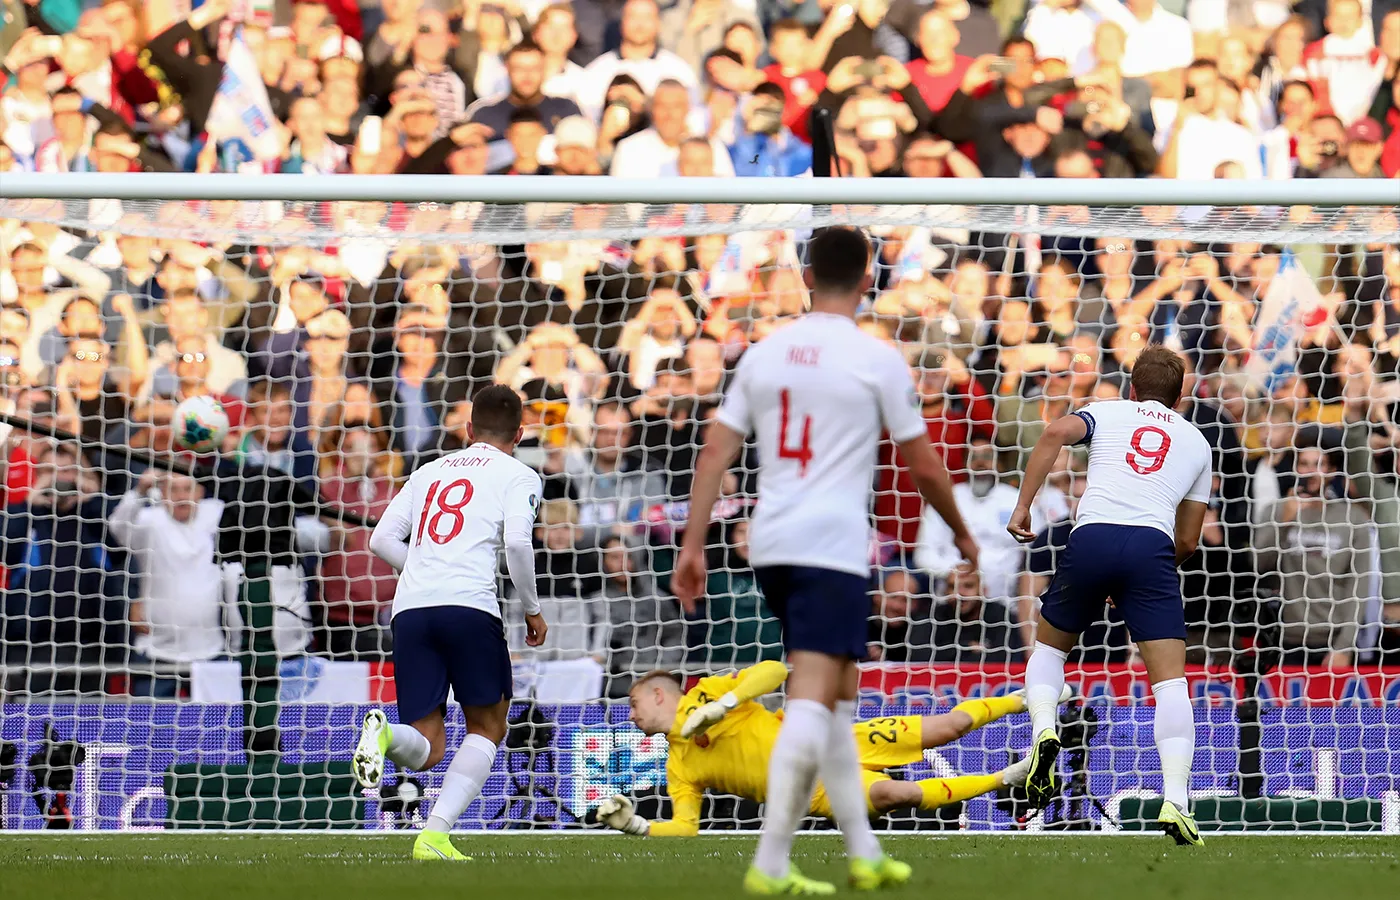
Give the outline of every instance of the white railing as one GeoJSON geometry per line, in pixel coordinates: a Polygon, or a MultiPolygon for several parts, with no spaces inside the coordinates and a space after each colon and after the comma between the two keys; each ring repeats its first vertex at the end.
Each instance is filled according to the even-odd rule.
{"type": "Polygon", "coordinates": [[[0,199],[239,200],[298,201],[356,201],[530,203],[761,203],[911,205],[1024,205],[1154,206],[1163,205],[1248,206],[1400,206],[1400,179],[1345,179],[1180,181],[1167,179],[937,179],[890,178],[846,179],[768,178],[682,178],[650,179],[557,176],[337,175],[250,176],[229,174],[57,174],[9,173],[0,178],[0,199]]]}

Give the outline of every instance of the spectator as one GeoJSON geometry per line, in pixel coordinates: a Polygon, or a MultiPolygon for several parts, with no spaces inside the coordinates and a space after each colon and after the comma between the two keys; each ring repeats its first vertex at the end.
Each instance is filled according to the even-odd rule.
{"type": "Polygon", "coordinates": [[[784,98],[781,87],[766,82],[756,87],[741,109],[743,127],[730,148],[730,154],[736,174],[740,176],[791,177],[803,175],[811,170],[812,148],[797,138],[783,123],[783,110],[784,98]]]}
{"type": "Polygon", "coordinates": [[[1085,0],[1085,5],[1105,20],[1121,27],[1126,35],[1121,72],[1126,77],[1146,77],[1151,84],[1154,96],[1170,96],[1176,93],[1184,70],[1191,64],[1193,57],[1193,38],[1190,26],[1184,19],[1164,9],[1158,0],[1085,0]]]}
{"type": "Polygon", "coordinates": [[[283,473],[299,481],[311,479],[315,474],[315,451],[307,437],[293,427],[294,413],[291,390],[281,382],[259,381],[250,386],[245,424],[234,455],[238,461],[283,473]]]}
{"type": "Polygon", "coordinates": [[[130,412],[132,399],[145,381],[146,357],[144,340],[136,340],[129,374],[124,377],[110,377],[111,354],[109,345],[94,338],[79,335],[69,339],[67,357],[56,367],[53,378],[60,418],[90,440],[101,440],[104,433],[114,425],[126,421],[130,412]]]}
{"type": "MultiPolygon", "coordinates": [[[[609,173],[615,176],[625,172],[629,177],[659,177],[677,174],[676,167],[682,142],[686,137],[686,119],[690,106],[689,89],[679,81],[667,80],[657,85],[650,106],[651,126],[618,142],[613,155],[609,173]]],[[[716,175],[730,176],[735,173],[728,152],[714,140],[710,139],[716,175]]],[[[653,0],[630,0],[629,4],[649,5],[653,0]]]]}
{"type": "MultiPolygon", "coordinates": [[[[319,644],[336,659],[384,659],[392,649],[390,630],[387,626],[397,579],[397,571],[369,551],[370,527],[346,525],[332,531],[332,550],[321,558],[321,600],[324,606],[325,632],[319,644]]],[[[394,494],[398,460],[383,444],[384,433],[375,434],[368,422],[360,424],[332,424],[324,434],[319,470],[320,496],[327,502],[373,521],[382,516],[394,494]]]]}
{"type": "Polygon", "coordinates": [[[1260,140],[1227,112],[1222,98],[1225,90],[1234,91],[1233,87],[1223,87],[1215,64],[1207,60],[1196,60],[1186,72],[1187,98],[1183,101],[1167,147],[1161,158],[1161,174],[1167,177],[1187,179],[1206,179],[1214,176],[1215,168],[1226,161],[1243,165],[1245,178],[1260,178],[1263,174],[1260,159],[1260,140]]]}
{"type": "Polygon", "coordinates": [[[662,13],[660,19],[659,40],[662,45],[676,54],[693,71],[698,71],[706,57],[721,45],[729,29],[738,22],[756,30],[758,23],[751,9],[731,0],[679,0],[662,13]]]}
{"type": "Polygon", "coordinates": [[[1285,642],[1291,658],[1328,669],[1350,668],[1356,663],[1357,635],[1366,595],[1364,581],[1370,570],[1370,520],[1362,506],[1347,500],[1345,489],[1335,490],[1336,470],[1329,456],[1320,449],[1310,448],[1299,450],[1295,463],[1295,488],[1275,506],[1268,521],[1256,531],[1256,546],[1261,572],[1277,572],[1285,642]]]}
{"type": "Polygon", "coordinates": [[[934,603],[932,611],[934,659],[941,662],[1001,663],[1010,660],[1016,649],[1010,607],[998,598],[987,596],[983,589],[983,578],[976,569],[964,564],[958,564],[948,577],[944,594],[934,603]]]}
{"type": "Polygon", "coordinates": [[[552,96],[543,91],[546,76],[544,53],[534,41],[527,38],[510,49],[506,55],[505,63],[509,87],[505,97],[484,98],[467,111],[468,118],[492,129],[491,139],[498,141],[504,138],[513,114],[522,109],[536,109],[547,133],[552,132],[562,119],[580,114],[579,107],[568,97],[552,96]]]}
{"type": "Polygon", "coordinates": [[[871,659],[876,661],[914,663],[932,661],[934,650],[932,625],[928,617],[928,603],[920,587],[918,576],[908,571],[896,569],[884,574],[877,590],[872,593],[872,614],[869,625],[868,650],[871,659]]]}
{"type": "Polygon", "coordinates": [[[162,306],[161,311],[169,338],[155,345],[151,362],[154,367],[149,391],[158,394],[172,393],[181,379],[178,364],[194,362],[182,358],[193,351],[204,357],[197,362],[205,364],[202,382],[212,393],[225,395],[243,393],[248,375],[246,357],[224,346],[210,327],[210,312],[194,291],[185,289],[172,293],[162,306]]]}
{"type": "MultiPolygon", "coordinates": [[[[991,421],[977,419],[991,415],[985,400],[970,402],[953,384],[953,362],[941,354],[926,354],[915,371],[915,386],[930,440],[955,480],[966,478],[966,448],[974,433],[985,438],[991,434],[991,421]]],[[[923,502],[909,472],[898,452],[892,445],[881,447],[881,463],[877,476],[875,510],[877,529],[884,537],[893,539],[902,552],[912,552],[916,546],[923,514],[923,502]]]]}
{"type": "MultiPolygon", "coordinates": [[[[125,621],[126,578],[119,560],[108,551],[104,525],[113,504],[102,496],[100,478],[71,444],[49,447],[34,460],[34,482],[25,500],[7,507],[3,533],[3,562],[8,575],[3,626],[8,662],[21,667],[46,663],[100,662],[105,639],[118,644],[117,623],[125,621]]],[[[31,691],[44,692],[43,682],[30,684],[31,691]]]]}
{"type": "MultiPolygon", "coordinates": [[[[1017,490],[998,479],[996,447],[985,438],[973,438],[968,454],[968,481],[954,485],[953,492],[959,510],[981,548],[981,587],[988,601],[1006,605],[1016,596],[1016,580],[1023,567],[1024,551],[1006,532],[1004,525],[1016,503],[1017,490]]],[[[958,554],[953,545],[951,533],[929,506],[925,511],[919,526],[914,559],[920,570],[935,578],[949,577],[958,564],[958,554]]],[[[1035,531],[1042,529],[1041,516],[1037,509],[1035,531]]]]}
{"type": "Polygon", "coordinates": [[[513,162],[507,167],[492,173],[499,175],[550,175],[550,169],[540,163],[541,144],[549,132],[536,108],[525,107],[512,112],[505,132],[506,140],[513,156],[513,162]]]}
{"type": "Polygon", "coordinates": [[[749,561],[748,533],[749,525],[747,519],[738,519],[715,525],[720,541],[711,543],[710,563],[703,603],[687,624],[687,664],[703,671],[718,671],[749,666],[763,660],[781,658],[780,640],[781,634],[777,621],[767,609],[749,561]]]}
{"type": "Polygon", "coordinates": [[[1384,145],[1383,133],[1380,124],[1368,117],[1363,117],[1353,122],[1347,129],[1345,154],[1342,162],[1322,173],[1320,177],[1329,178],[1387,178],[1379,163],[1384,145]]]}
{"type": "Polygon", "coordinates": [[[309,442],[319,444],[318,431],[328,424],[327,413],[344,397],[351,373],[347,354],[351,328],[349,320],[339,309],[327,309],[308,321],[305,348],[307,360],[306,376],[297,380],[293,389],[294,418],[297,428],[306,430],[309,442]]]}
{"type": "Polygon", "coordinates": [[[635,317],[628,321],[618,341],[617,350],[631,386],[639,391],[645,391],[652,385],[654,373],[662,360],[679,358],[685,353],[685,341],[693,336],[698,327],[694,316],[674,288],[664,283],[654,289],[635,317]]]}
{"type": "Polygon", "coordinates": [[[698,85],[695,70],[673,52],[659,45],[660,16],[656,0],[627,0],[621,11],[620,28],[621,44],[619,49],[602,53],[587,64],[575,93],[585,114],[595,119],[599,118],[610,87],[617,76],[625,74],[635,80],[644,94],[653,95],[664,81],[674,81],[687,92],[687,108],[690,94],[698,85]]]}
{"type": "Polygon", "coordinates": [[[404,306],[395,325],[393,355],[382,360],[387,364],[370,369],[377,402],[392,410],[392,415],[384,418],[392,427],[392,449],[411,457],[435,446],[448,408],[465,396],[465,385],[458,379],[448,377],[440,350],[442,341],[441,332],[434,328],[434,317],[425,307],[404,306]]]}
{"type": "MultiPolygon", "coordinates": [[[[602,593],[602,580],[597,548],[584,540],[577,509],[569,500],[546,500],[541,504],[540,519],[535,529],[537,548],[535,566],[538,594],[545,617],[551,624],[545,645],[533,648],[526,647],[524,622],[517,612],[506,628],[513,658],[537,662],[590,658],[606,668],[610,634],[609,609],[602,593]]],[[[518,610],[518,603],[507,607],[518,610]]]]}
{"type": "Polygon", "coordinates": [[[762,71],[767,81],[780,87],[784,93],[783,124],[799,139],[810,143],[810,110],[825,88],[826,76],[819,67],[811,63],[810,39],[805,27],[795,19],[782,19],[770,25],[768,51],[773,61],[762,71]]]}
{"type": "Polygon", "coordinates": [[[520,390],[531,380],[541,379],[549,385],[559,388],[569,402],[576,403],[600,396],[607,386],[607,367],[592,349],[584,345],[572,327],[544,322],[531,330],[528,336],[498,364],[496,375],[499,382],[520,390]]]}
{"type": "Polygon", "coordinates": [[[602,169],[599,154],[599,129],[583,115],[566,117],[555,127],[553,135],[554,162],[552,168],[554,174],[567,175],[602,175],[602,169]]]}
{"type": "Polygon", "coordinates": [[[677,669],[684,659],[685,649],[683,620],[679,606],[674,599],[661,594],[654,578],[643,566],[636,552],[619,537],[607,538],[602,546],[603,598],[608,607],[611,626],[608,697],[624,696],[634,677],[654,669],[677,669]]]}
{"type": "Polygon", "coordinates": [[[1382,49],[1375,46],[1373,33],[1364,17],[1365,11],[1360,0],[1329,0],[1325,22],[1327,34],[1306,47],[1303,54],[1303,62],[1321,105],[1328,109],[1347,126],[1363,117],[1386,71],[1387,59],[1382,49]]]}
{"type": "Polygon", "coordinates": [[[138,669],[147,662],[172,667],[176,670],[132,677],[129,689],[133,695],[172,698],[179,696],[188,665],[225,657],[241,624],[236,607],[225,604],[222,575],[215,561],[215,541],[224,506],[223,501],[204,497],[202,485],[188,476],[148,469],[115,507],[107,524],[114,539],[129,550],[142,571],[140,597],[131,599],[128,615],[135,653],[140,654],[131,661],[138,669]],[[229,638],[224,632],[227,617],[229,638]]]}
{"type": "Polygon", "coordinates": [[[955,53],[960,37],[957,27],[941,9],[936,6],[930,9],[919,19],[918,44],[923,57],[911,61],[908,65],[911,80],[930,110],[936,113],[944,109],[955,92],[959,90],[973,59],[955,53]]]}
{"type": "Polygon", "coordinates": [[[630,535],[634,524],[644,520],[651,508],[665,502],[666,494],[663,474],[647,464],[635,449],[635,431],[630,413],[623,404],[606,403],[598,406],[594,413],[592,452],[576,451],[566,455],[565,465],[569,494],[577,504],[578,523],[583,529],[582,538],[584,545],[597,547],[610,534],[630,535]]]}

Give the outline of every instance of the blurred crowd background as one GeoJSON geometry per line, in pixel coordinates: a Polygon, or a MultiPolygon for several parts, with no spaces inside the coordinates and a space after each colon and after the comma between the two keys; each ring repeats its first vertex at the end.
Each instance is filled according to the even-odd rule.
{"type": "MultiPolygon", "coordinates": [[[[747,562],[747,519],[757,487],[751,451],[730,476],[715,519],[709,599],[687,619],[667,589],[676,526],[684,519],[694,458],[736,360],[806,305],[801,227],[741,227],[742,210],[719,204],[627,210],[628,237],[607,236],[619,209],[578,205],[534,210],[532,239],[482,240],[482,204],[278,204],[270,227],[249,231],[248,204],[31,201],[0,222],[0,410],[85,436],[87,446],[5,426],[1,690],[189,695],[189,666],[238,654],[248,625],[272,631],[279,657],[388,660],[394,572],[367,552],[368,530],[334,516],[335,508],[375,517],[415,465],[463,446],[473,390],[496,381],[520,389],[528,407],[522,458],[546,474],[536,560],[551,640],[531,650],[507,602],[508,629],[522,665],[593,660],[609,696],[625,693],[631,674],[661,667],[703,672],[781,656],[778,636],[747,562]],[[234,426],[212,477],[157,475],[123,448],[169,452],[174,405],[197,394],[218,398],[234,426]],[[253,624],[238,585],[252,576],[271,579],[275,618],[253,624]]],[[[0,0],[0,179],[13,172],[133,172],[800,177],[811,173],[810,110],[831,110],[840,169],[847,178],[1400,178],[1400,0],[503,0],[275,1],[0,0]]],[[[893,452],[883,453],[872,532],[871,658],[885,662],[1016,663],[1032,639],[1030,618],[1072,524],[1085,461],[1067,452],[1036,512],[1040,538],[1027,551],[1004,534],[1018,472],[1045,423],[1086,403],[1123,396],[1136,353],[1158,340],[1185,354],[1191,374],[1181,409],[1212,441],[1219,473],[1200,553],[1183,567],[1194,662],[1227,665],[1261,635],[1291,664],[1335,671],[1400,659],[1400,553],[1396,464],[1400,438],[1400,232],[1393,207],[1368,212],[1371,241],[1271,243],[1212,240],[1206,223],[1309,225],[1314,210],[1142,210],[1144,221],[1195,221],[1198,241],[1119,236],[1087,210],[1028,210],[1016,227],[875,226],[874,285],[860,325],[906,352],[932,436],[956,476],[959,503],[983,544],[982,570],[966,571],[893,452]],[[1258,371],[1264,333],[1279,363],[1258,371]]],[[[1134,651],[1112,615],[1088,639],[1087,662],[1131,662],[1134,651]]]]}

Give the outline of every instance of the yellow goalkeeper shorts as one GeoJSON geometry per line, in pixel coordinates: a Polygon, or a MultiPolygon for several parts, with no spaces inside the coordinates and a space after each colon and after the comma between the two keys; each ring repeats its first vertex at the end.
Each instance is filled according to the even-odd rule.
{"type": "MultiPolygon", "coordinates": [[[[827,818],[834,818],[824,786],[819,782],[816,786],[814,791],[810,809],[811,815],[827,818]]],[[[861,774],[868,813],[872,815],[877,812],[870,801],[870,787],[877,782],[893,780],[884,772],[867,769],[862,769],[861,774]]]]}

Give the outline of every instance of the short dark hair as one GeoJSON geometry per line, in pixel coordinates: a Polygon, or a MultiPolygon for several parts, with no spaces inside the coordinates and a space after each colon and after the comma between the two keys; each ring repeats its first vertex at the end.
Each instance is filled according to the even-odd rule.
{"type": "Polygon", "coordinates": [[[869,268],[871,248],[866,236],[858,229],[840,226],[833,226],[816,231],[808,246],[808,266],[811,273],[813,290],[817,292],[848,292],[861,290],[869,268]]]}
{"type": "Polygon", "coordinates": [[[516,391],[505,385],[491,385],[481,390],[473,397],[470,423],[475,437],[479,439],[486,437],[500,439],[513,440],[521,427],[522,415],[522,403],[516,391]]]}
{"type": "Polygon", "coordinates": [[[1173,408],[1181,398],[1185,374],[1185,364],[1177,353],[1159,344],[1153,344],[1144,349],[1133,365],[1131,383],[1137,401],[1155,400],[1173,408]]]}
{"type": "Polygon", "coordinates": [[[526,106],[513,109],[508,120],[508,127],[518,124],[532,124],[545,125],[544,117],[537,107],[526,106]]]}
{"type": "Polygon", "coordinates": [[[509,49],[505,55],[506,60],[517,54],[533,52],[541,54],[542,50],[532,37],[527,35],[509,49]]]}
{"type": "Polygon", "coordinates": [[[780,33],[787,32],[801,32],[807,36],[809,29],[798,20],[790,17],[780,19],[773,23],[770,27],[770,39],[780,33]]]}

